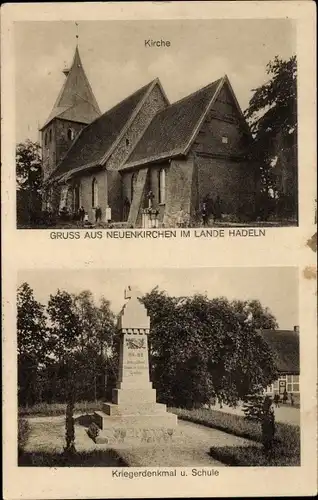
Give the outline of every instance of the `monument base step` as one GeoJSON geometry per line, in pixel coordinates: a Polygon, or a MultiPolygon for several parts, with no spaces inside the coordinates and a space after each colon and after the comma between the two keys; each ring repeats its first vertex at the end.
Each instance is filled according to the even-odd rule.
{"type": "Polygon", "coordinates": [[[106,415],[111,416],[124,416],[147,415],[151,415],[166,414],[166,405],[159,403],[122,404],[106,403],[102,403],[102,410],[106,415]]]}
{"type": "Polygon", "coordinates": [[[125,428],[123,429],[132,428],[142,429],[157,428],[170,428],[172,429],[177,426],[177,415],[167,412],[163,413],[151,414],[146,415],[142,414],[110,416],[101,411],[94,411],[94,418],[95,422],[101,430],[108,430],[112,428],[125,428]]]}
{"type": "Polygon", "coordinates": [[[156,444],[174,444],[182,435],[177,426],[173,428],[161,427],[150,427],[146,428],[134,427],[115,427],[101,430],[98,436],[94,440],[96,444],[101,444],[111,446],[144,446],[156,444]]]}

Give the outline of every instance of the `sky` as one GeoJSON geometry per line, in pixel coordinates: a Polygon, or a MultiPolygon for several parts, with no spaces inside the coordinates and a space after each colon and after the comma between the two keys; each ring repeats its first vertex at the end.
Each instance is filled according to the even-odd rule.
{"type": "Polygon", "coordinates": [[[97,304],[102,296],[110,301],[113,312],[118,313],[125,302],[124,297],[124,290],[129,286],[135,287],[143,294],[149,292],[156,286],[173,296],[191,296],[196,293],[206,294],[210,298],[223,296],[231,300],[236,299],[245,300],[258,299],[264,307],[268,307],[276,318],[281,329],[290,329],[299,324],[298,315],[298,269],[293,267],[274,267],[260,268],[256,267],[240,268],[219,268],[165,269],[125,269],[71,270],[64,269],[40,270],[20,270],[18,277],[18,285],[27,282],[33,290],[35,298],[42,303],[46,304],[51,294],[55,294],[58,289],[67,291],[71,293],[78,293],[84,290],[91,290],[97,304]]]}
{"type": "Polygon", "coordinates": [[[102,113],[153,79],[159,77],[169,99],[173,102],[227,74],[233,87],[242,109],[246,109],[254,89],[267,80],[266,64],[277,55],[286,60],[295,53],[296,43],[294,25],[289,19],[247,20],[221,20],[120,21],[81,21],[77,29],[74,21],[20,22],[15,23],[15,42],[16,136],[17,142],[22,142],[26,139],[39,140],[38,127],[43,125],[49,114],[65,79],[62,70],[71,64],[75,49],[77,32],[82,63],[102,113]],[[145,48],[144,39],[170,40],[171,46],[163,48],[145,48]]]}

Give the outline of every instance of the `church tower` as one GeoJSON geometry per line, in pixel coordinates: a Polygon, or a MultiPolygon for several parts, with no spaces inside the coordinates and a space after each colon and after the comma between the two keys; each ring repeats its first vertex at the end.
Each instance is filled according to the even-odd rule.
{"type": "Polygon", "coordinates": [[[71,67],[63,70],[66,79],[50,114],[48,118],[40,130],[41,131],[42,153],[42,161],[44,181],[49,177],[68,150],[82,129],[101,115],[100,110],[82,65],[77,45],[71,67]]]}

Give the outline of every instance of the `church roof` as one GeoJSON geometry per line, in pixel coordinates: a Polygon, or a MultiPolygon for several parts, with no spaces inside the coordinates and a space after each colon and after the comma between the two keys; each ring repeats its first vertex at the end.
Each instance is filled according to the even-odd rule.
{"type": "Polygon", "coordinates": [[[52,174],[52,178],[57,178],[64,174],[73,172],[74,170],[102,164],[111,152],[113,146],[121,137],[129,121],[135,114],[146,97],[158,80],[156,79],[141,88],[106,112],[89,125],[82,130],[74,144],[52,174]]]}
{"type": "Polygon", "coordinates": [[[70,70],[65,70],[66,79],[52,110],[48,118],[42,127],[42,129],[51,122],[54,118],[58,118],[82,123],[89,124],[101,114],[99,107],[92,90],[82,65],[79,53],[78,46],[76,48],[72,64],[70,70]]]}
{"type": "Polygon", "coordinates": [[[275,330],[265,329],[260,331],[260,333],[271,349],[276,359],[277,369],[280,373],[299,374],[299,334],[297,331],[289,330],[275,330]]]}
{"type": "Polygon", "coordinates": [[[195,137],[198,130],[225,79],[221,78],[193,93],[172,104],[156,114],[132,153],[121,170],[135,166],[155,161],[182,154],[186,154],[195,137]]]}

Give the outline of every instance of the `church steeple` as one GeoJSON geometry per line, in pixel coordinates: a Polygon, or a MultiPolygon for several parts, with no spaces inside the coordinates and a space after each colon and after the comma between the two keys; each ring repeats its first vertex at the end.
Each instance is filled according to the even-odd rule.
{"type": "Polygon", "coordinates": [[[74,57],[70,69],[64,69],[63,72],[66,77],[66,79],[50,114],[42,128],[44,128],[52,119],[57,118],[68,120],[89,124],[101,114],[99,107],[92,90],[82,65],[79,53],[78,46],[76,46],[74,57]]]}
{"type": "Polygon", "coordinates": [[[43,166],[44,178],[48,177],[68,150],[76,137],[85,126],[89,124],[102,114],[99,107],[82,65],[78,47],[76,46],[72,64],[69,69],[64,69],[65,81],[48,118],[41,129],[42,135],[43,166]]]}

